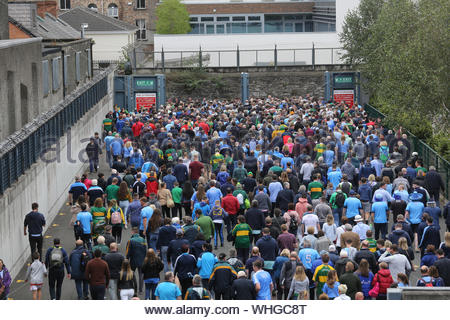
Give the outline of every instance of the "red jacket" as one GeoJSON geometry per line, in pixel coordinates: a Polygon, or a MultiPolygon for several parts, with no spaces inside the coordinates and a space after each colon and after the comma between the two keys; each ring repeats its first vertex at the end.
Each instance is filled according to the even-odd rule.
{"type": "Polygon", "coordinates": [[[158,190],[158,180],[154,180],[150,181],[150,179],[147,179],[146,182],[146,195],[148,198],[151,193],[157,194],[158,190]]]}
{"type": "Polygon", "coordinates": [[[237,214],[240,208],[240,206],[239,202],[237,198],[231,194],[229,194],[222,198],[222,207],[228,214],[233,215],[237,214]]]}
{"type": "Polygon", "coordinates": [[[372,286],[373,288],[378,281],[379,283],[379,294],[387,294],[387,289],[390,288],[391,284],[394,282],[389,269],[381,269],[375,276],[372,281],[372,286]]]}

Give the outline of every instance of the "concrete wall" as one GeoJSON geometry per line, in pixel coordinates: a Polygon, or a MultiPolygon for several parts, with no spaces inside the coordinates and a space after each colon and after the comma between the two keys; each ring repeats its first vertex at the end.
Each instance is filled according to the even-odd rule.
{"type": "Polygon", "coordinates": [[[0,102],[0,111],[4,116],[0,117],[0,141],[22,127],[24,123],[31,119],[30,114],[34,113],[30,110],[37,110],[38,114],[43,102],[39,99],[42,97],[41,70],[41,38],[34,38],[32,39],[24,39],[18,40],[0,41],[0,102]],[[22,94],[25,86],[27,93],[28,107],[24,109],[22,106],[25,101],[23,101],[20,86],[22,85],[22,94]],[[33,82],[33,75],[38,82],[33,82]]]}
{"type": "Polygon", "coordinates": [[[81,119],[73,126],[69,136],[68,133],[60,139],[58,144],[54,146],[54,151],[58,148],[59,152],[51,151],[44,155],[45,159],[55,159],[59,154],[60,160],[47,163],[41,160],[36,163],[9,188],[4,193],[0,200],[0,256],[5,262],[14,277],[29,257],[29,247],[28,238],[23,235],[23,221],[25,216],[31,209],[31,202],[39,203],[41,211],[49,224],[67,200],[68,189],[75,175],[79,175],[85,171],[88,165],[78,159],[78,155],[85,147],[86,141],[95,131],[99,131],[105,114],[112,109],[113,98],[112,94],[113,82],[113,72],[108,75],[108,84],[109,94],[106,96],[81,119]],[[72,159],[76,159],[75,163],[71,163],[67,154],[70,154],[72,159]]]}
{"type": "Polygon", "coordinates": [[[105,34],[96,33],[94,34],[87,32],[85,37],[92,38],[94,42],[93,51],[93,60],[120,60],[122,57],[122,49],[128,45],[134,43],[134,32],[125,33],[105,34]]]}
{"type": "MultiPolygon", "coordinates": [[[[279,97],[288,97],[309,94],[316,96],[324,96],[324,72],[317,72],[261,72],[249,73],[249,79],[250,97],[258,97],[262,98],[271,95],[279,97]]],[[[240,84],[241,82],[240,73],[235,73],[219,74],[209,73],[205,75],[200,75],[200,85],[192,90],[188,90],[186,84],[192,83],[192,80],[179,73],[167,73],[166,78],[167,98],[179,98],[186,101],[188,98],[201,99],[205,97],[208,99],[229,99],[240,98],[240,84]]]]}

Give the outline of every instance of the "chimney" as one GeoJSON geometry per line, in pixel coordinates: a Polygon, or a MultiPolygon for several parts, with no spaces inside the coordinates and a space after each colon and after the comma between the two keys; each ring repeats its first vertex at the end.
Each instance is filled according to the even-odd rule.
{"type": "Polygon", "coordinates": [[[55,17],[57,17],[57,2],[48,0],[49,1],[40,1],[36,2],[37,6],[37,15],[41,17],[41,18],[45,18],[45,13],[49,13],[55,17]]]}
{"type": "Polygon", "coordinates": [[[9,39],[9,32],[8,11],[8,0],[0,0],[0,40],[4,40],[9,39]]]}

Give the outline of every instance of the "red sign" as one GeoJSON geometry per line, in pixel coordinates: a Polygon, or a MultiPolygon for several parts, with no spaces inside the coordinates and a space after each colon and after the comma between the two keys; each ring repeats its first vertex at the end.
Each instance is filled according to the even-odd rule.
{"type": "Polygon", "coordinates": [[[333,95],[333,100],[339,103],[343,101],[350,107],[352,107],[354,103],[354,98],[355,98],[354,94],[354,90],[334,90],[333,95]]]}
{"type": "Polygon", "coordinates": [[[137,112],[140,112],[141,108],[148,109],[149,109],[156,105],[156,93],[136,93],[135,96],[135,103],[137,112]]]}

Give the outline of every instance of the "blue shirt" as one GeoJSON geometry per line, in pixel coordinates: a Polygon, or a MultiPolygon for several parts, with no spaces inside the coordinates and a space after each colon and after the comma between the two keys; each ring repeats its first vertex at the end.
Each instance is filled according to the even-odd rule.
{"type": "Polygon", "coordinates": [[[330,299],[333,298],[337,298],[335,297],[339,296],[338,289],[338,285],[339,287],[340,283],[336,281],[334,284],[333,288],[328,287],[327,283],[325,283],[322,289],[323,293],[327,294],[330,299]]]}
{"type": "Polygon", "coordinates": [[[358,192],[360,195],[360,200],[363,201],[371,201],[372,195],[372,189],[368,183],[364,183],[366,184],[363,184],[359,187],[358,192]]]}
{"type": "Polygon", "coordinates": [[[313,261],[320,258],[320,256],[317,251],[311,248],[304,248],[299,251],[298,256],[301,261],[306,269],[311,269],[313,261]]]}
{"type": "Polygon", "coordinates": [[[164,176],[163,180],[166,184],[167,189],[172,190],[174,187],[174,183],[178,181],[177,180],[176,177],[171,174],[167,174],[169,175],[164,176]]]}
{"type": "Polygon", "coordinates": [[[253,282],[256,286],[256,284],[260,284],[260,289],[257,294],[256,299],[257,300],[271,300],[271,293],[270,284],[272,283],[272,279],[269,273],[263,270],[254,273],[252,277],[253,282]]]}
{"type": "Polygon", "coordinates": [[[387,217],[386,212],[389,210],[388,207],[387,203],[383,201],[373,202],[371,211],[374,212],[374,223],[387,223],[387,217]]]}
{"type": "Polygon", "coordinates": [[[331,150],[326,150],[323,154],[323,156],[324,160],[328,167],[331,167],[334,159],[334,152],[331,150]]]}
{"type": "Polygon", "coordinates": [[[111,143],[111,148],[113,155],[121,155],[122,151],[122,145],[116,140],[111,143]]]}
{"type": "Polygon", "coordinates": [[[283,190],[283,188],[280,182],[271,182],[268,187],[270,194],[270,201],[273,203],[277,202],[276,201],[277,196],[279,192],[279,191],[283,190]]]}
{"type": "Polygon", "coordinates": [[[214,206],[216,200],[220,200],[223,196],[221,190],[215,187],[211,187],[206,193],[209,203],[210,206],[214,206]]]}
{"type": "Polygon", "coordinates": [[[216,256],[210,252],[205,252],[198,258],[197,265],[198,269],[199,267],[199,274],[202,279],[209,279],[212,272],[214,268],[214,264],[219,261],[218,260],[216,256]]]}
{"type": "Polygon", "coordinates": [[[114,137],[112,136],[108,136],[104,139],[106,150],[109,151],[110,151],[110,147],[112,142],[114,139],[114,137]]]}
{"type": "Polygon", "coordinates": [[[339,171],[335,170],[337,171],[332,171],[328,173],[328,181],[332,183],[333,185],[333,190],[336,190],[336,188],[339,184],[341,180],[342,176],[342,175],[341,171],[339,171]]]}
{"type": "Polygon", "coordinates": [[[408,204],[405,210],[409,212],[409,216],[408,221],[412,224],[418,224],[422,221],[421,220],[424,210],[424,204],[420,201],[413,201],[409,203],[408,204]]]}
{"type": "Polygon", "coordinates": [[[157,287],[155,291],[155,296],[159,297],[160,300],[177,300],[177,297],[181,296],[181,292],[177,285],[171,282],[168,282],[164,281],[166,282],[161,282],[157,287]]]}
{"type": "Polygon", "coordinates": [[[376,173],[376,176],[381,176],[381,171],[383,167],[383,163],[382,161],[377,159],[378,160],[372,160],[371,162],[371,166],[375,169],[376,173]]]}
{"type": "Polygon", "coordinates": [[[294,165],[294,160],[290,157],[283,157],[280,162],[280,163],[284,170],[288,169],[287,168],[287,163],[290,163],[292,168],[294,165]]]}
{"type": "Polygon", "coordinates": [[[362,206],[360,200],[355,197],[350,197],[346,199],[344,203],[344,207],[348,210],[346,210],[346,214],[347,218],[352,218],[359,214],[359,209],[362,209],[362,206]]]}
{"type": "Polygon", "coordinates": [[[77,221],[79,221],[82,225],[84,234],[90,234],[91,232],[91,224],[90,224],[93,220],[91,213],[84,211],[77,213],[77,221]]]}
{"type": "Polygon", "coordinates": [[[141,212],[140,221],[140,226],[139,230],[141,230],[145,231],[143,222],[144,218],[147,218],[147,226],[149,222],[149,221],[153,214],[153,209],[149,206],[145,206],[147,207],[142,208],[141,212]]]}

